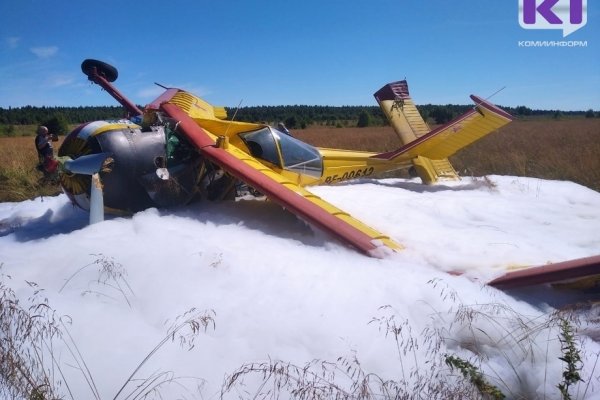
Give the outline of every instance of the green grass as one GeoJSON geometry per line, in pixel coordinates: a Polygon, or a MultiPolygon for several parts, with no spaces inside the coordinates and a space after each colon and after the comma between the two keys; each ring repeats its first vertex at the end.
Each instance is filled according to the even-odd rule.
{"type": "Polygon", "coordinates": [[[0,137],[13,137],[30,136],[34,136],[36,133],[37,125],[0,125],[0,137]]]}

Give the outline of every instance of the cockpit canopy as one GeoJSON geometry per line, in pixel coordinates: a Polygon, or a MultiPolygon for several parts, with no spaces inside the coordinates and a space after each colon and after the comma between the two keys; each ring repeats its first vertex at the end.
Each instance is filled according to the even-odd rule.
{"type": "Polygon", "coordinates": [[[268,126],[257,130],[240,134],[240,136],[250,151],[251,155],[259,159],[264,160],[280,168],[296,173],[308,175],[315,177],[321,177],[323,170],[322,156],[318,150],[312,146],[296,139],[274,128],[268,126]]]}

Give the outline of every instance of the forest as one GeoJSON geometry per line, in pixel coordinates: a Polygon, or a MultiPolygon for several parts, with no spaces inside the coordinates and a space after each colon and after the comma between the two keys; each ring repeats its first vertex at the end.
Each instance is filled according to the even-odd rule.
{"type": "MultiPolygon", "coordinates": [[[[388,125],[384,115],[378,106],[332,106],[310,105],[286,105],[282,106],[254,106],[242,107],[238,109],[226,107],[229,117],[241,121],[269,123],[284,122],[289,129],[303,129],[309,126],[353,127],[382,126],[388,125]]],[[[61,134],[67,133],[70,126],[93,120],[117,119],[125,117],[124,109],[119,106],[44,107],[43,107],[26,106],[13,108],[0,108],[0,136],[12,136],[16,131],[14,126],[23,125],[48,125],[52,133],[61,134]]],[[[443,124],[463,113],[473,105],[437,105],[427,104],[416,106],[425,120],[432,124],[443,124]]],[[[517,107],[501,107],[516,117],[530,117],[543,116],[557,118],[564,116],[574,116],[599,117],[600,115],[592,110],[582,111],[535,110],[524,106],[517,107]]]]}

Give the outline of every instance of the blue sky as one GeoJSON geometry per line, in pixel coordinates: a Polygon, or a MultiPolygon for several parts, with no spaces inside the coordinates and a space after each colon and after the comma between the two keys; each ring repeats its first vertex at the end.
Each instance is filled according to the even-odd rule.
{"type": "Polygon", "coordinates": [[[137,104],[146,104],[162,92],[153,82],[189,90],[217,105],[236,106],[297,104],[322,105],[376,105],[372,94],[385,83],[407,78],[413,99],[419,104],[469,104],[469,93],[487,97],[503,87],[507,87],[491,99],[494,103],[510,106],[524,105],[534,108],[570,110],[600,109],[600,12],[597,1],[588,5],[586,26],[564,38],[559,30],[527,30],[519,26],[519,0],[432,0],[428,1],[386,0],[219,1],[183,0],[137,2],[137,7],[125,6],[128,2],[111,0],[93,1],[3,0],[0,5],[0,107],[32,105],[41,106],[115,105],[107,94],[89,83],[79,66],[86,57],[110,62],[120,70],[116,85],[137,104]],[[561,41],[587,41],[587,47],[519,47],[519,41],[561,41]]]}

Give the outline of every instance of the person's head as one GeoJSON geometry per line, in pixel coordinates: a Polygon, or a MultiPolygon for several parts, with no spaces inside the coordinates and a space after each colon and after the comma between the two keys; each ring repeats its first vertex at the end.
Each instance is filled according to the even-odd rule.
{"type": "Polygon", "coordinates": [[[37,134],[40,135],[47,135],[49,132],[47,127],[43,126],[39,126],[37,130],[37,134]]]}

